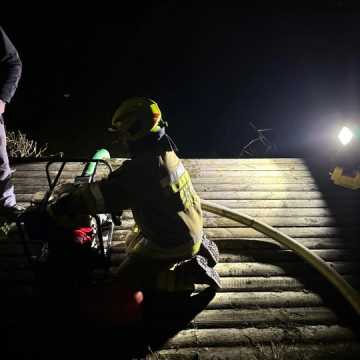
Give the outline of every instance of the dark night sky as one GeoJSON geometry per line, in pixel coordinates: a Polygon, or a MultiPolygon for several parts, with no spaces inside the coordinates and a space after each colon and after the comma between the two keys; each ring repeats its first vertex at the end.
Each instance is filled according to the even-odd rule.
{"type": "Polygon", "coordinates": [[[360,13],[348,10],[342,1],[334,1],[331,7],[292,11],[274,10],[270,11],[229,7],[187,7],[176,1],[169,1],[164,4],[122,13],[118,23],[96,24],[89,22],[49,23],[35,22],[27,26],[20,26],[15,22],[1,23],[18,49],[23,61],[23,76],[17,93],[7,112],[7,127],[11,129],[20,128],[41,143],[48,142],[52,151],[64,151],[67,156],[87,156],[100,147],[106,147],[117,157],[116,147],[109,145],[110,138],[105,131],[113,112],[121,100],[129,96],[148,96],[157,100],[170,126],[169,133],[180,148],[182,157],[237,157],[242,147],[255,135],[248,122],[253,121],[259,128],[272,128],[272,138],[278,146],[280,156],[301,156],[304,152],[323,151],[332,144],[334,128],[344,119],[355,119],[360,117],[360,40],[360,13]]]}

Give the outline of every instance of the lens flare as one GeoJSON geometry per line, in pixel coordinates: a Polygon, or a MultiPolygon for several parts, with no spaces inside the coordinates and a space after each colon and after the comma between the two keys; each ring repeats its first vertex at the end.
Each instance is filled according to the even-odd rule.
{"type": "Polygon", "coordinates": [[[345,127],[343,127],[339,133],[338,136],[338,138],[342,144],[343,145],[345,146],[346,145],[351,141],[353,137],[353,133],[352,132],[349,128],[345,127]]]}

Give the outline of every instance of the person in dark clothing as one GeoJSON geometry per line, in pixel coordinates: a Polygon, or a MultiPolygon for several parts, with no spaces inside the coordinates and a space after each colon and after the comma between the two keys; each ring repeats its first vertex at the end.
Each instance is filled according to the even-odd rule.
{"type": "Polygon", "coordinates": [[[6,106],[11,100],[15,92],[22,73],[22,63],[19,57],[17,50],[0,25],[0,217],[5,217],[6,219],[11,221],[16,219],[23,209],[17,204],[13,186],[11,182],[11,170],[10,168],[6,145],[6,134],[3,114],[5,113],[6,106]]]}

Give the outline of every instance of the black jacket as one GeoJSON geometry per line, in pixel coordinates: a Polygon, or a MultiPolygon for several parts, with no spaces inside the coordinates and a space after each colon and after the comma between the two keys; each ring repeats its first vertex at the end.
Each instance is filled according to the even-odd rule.
{"type": "Polygon", "coordinates": [[[2,28],[0,26],[0,99],[8,103],[9,103],[15,92],[19,81],[21,76],[22,68],[22,64],[17,51],[15,47],[10,40],[2,28]]]}

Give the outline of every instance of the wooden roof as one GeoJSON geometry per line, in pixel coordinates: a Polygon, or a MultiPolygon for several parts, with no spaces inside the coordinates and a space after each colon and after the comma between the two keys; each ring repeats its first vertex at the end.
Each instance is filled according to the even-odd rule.
{"type": "MultiPolygon", "coordinates": [[[[151,349],[149,357],[156,359],[297,359],[321,358],[328,359],[358,358],[360,354],[360,344],[354,326],[348,319],[354,316],[341,299],[333,288],[326,285],[326,281],[294,254],[256,231],[235,222],[209,213],[205,213],[205,230],[209,238],[217,241],[221,254],[220,262],[216,267],[222,278],[222,288],[200,312],[173,337],[160,347],[151,349]]],[[[359,258],[359,228],[358,211],[360,203],[359,192],[339,188],[329,182],[326,168],[316,167],[301,159],[285,159],[185,159],[184,163],[191,175],[196,189],[201,197],[240,211],[274,226],[312,250],[330,264],[354,286],[358,288],[359,258]]],[[[0,245],[0,280],[8,299],[24,299],[30,294],[33,277],[26,264],[21,244],[13,239],[2,239],[0,245]]],[[[15,164],[16,171],[13,177],[18,203],[28,205],[34,193],[46,190],[45,163],[15,164]]],[[[123,224],[115,230],[114,240],[113,263],[118,263],[122,257],[124,235],[133,223],[131,212],[126,211],[123,218],[123,224]]],[[[81,167],[77,164],[68,164],[65,169],[62,181],[71,180],[81,167]]],[[[112,159],[113,167],[119,166],[123,159],[112,159]]],[[[196,290],[200,292],[205,288],[199,285],[196,290]]]]}

